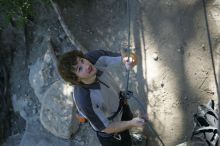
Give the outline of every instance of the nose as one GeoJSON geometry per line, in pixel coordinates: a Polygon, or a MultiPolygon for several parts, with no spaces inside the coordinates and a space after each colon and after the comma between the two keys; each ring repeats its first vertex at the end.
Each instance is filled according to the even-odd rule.
{"type": "Polygon", "coordinates": [[[87,74],[90,70],[90,65],[88,64],[84,64],[87,74]]]}

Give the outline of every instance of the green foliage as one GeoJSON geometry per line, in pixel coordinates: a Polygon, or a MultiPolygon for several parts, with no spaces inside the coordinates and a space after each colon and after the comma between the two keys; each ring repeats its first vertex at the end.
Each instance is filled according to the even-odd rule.
{"type": "Polygon", "coordinates": [[[33,0],[0,0],[0,3],[3,14],[5,18],[6,23],[8,23],[12,20],[16,21],[19,26],[22,25],[27,22],[29,18],[33,16],[32,1],[33,0]]]}
{"type": "MultiPolygon", "coordinates": [[[[5,24],[11,23],[13,21],[15,22],[17,26],[22,26],[30,20],[32,20],[33,16],[34,16],[33,5],[38,0],[0,0],[0,11],[3,16],[5,20],[5,24]]],[[[50,0],[41,0],[46,3],[44,4],[49,4],[50,0]]]]}

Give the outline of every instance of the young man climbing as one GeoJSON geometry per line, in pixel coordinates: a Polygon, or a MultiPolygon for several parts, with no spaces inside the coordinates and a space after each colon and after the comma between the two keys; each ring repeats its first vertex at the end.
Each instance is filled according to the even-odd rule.
{"type": "Polygon", "coordinates": [[[99,140],[102,146],[132,146],[131,138],[129,133],[129,129],[133,127],[142,127],[144,124],[144,120],[138,117],[133,118],[132,114],[126,100],[123,96],[121,91],[120,91],[119,87],[109,73],[107,66],[119,63],[123,61],[128,68],[132,68],[136,63],[134,58],[130,59],[133,61],[128,62],[128,57],[123,57],[119,54],[102,50],[98,50],[94,51],[84,54],[82,52],[74,50],[75,51],[68,52],[64,54],[59,58],[58,69],[60,74],[63,79],[73,85],[74,85],[74,93],[73,98],[80,114],[84,116],[90,123],[93,128],[96,132],[99,140]]]}

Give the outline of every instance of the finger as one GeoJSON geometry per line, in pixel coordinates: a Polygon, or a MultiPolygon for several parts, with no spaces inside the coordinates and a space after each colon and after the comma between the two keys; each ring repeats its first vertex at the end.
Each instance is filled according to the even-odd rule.
{"type": "Polygon", "coordinates": [[[137,123],[140,127],[144,126],[145,122],[141,121],[138,121],[137,123]]]}
{"type": "Polygon", "coordinates": [[[133,63],[134,61],[134,60],[131,56],[129,59],[129,62],[133,63]]]}
{"type": "Polygon", "coordinates": [[[129,69],[127,70],[131,69],[131,63],[130,62],[126,62],[125,65],[126,69],[129,69]]]}
{"type": "Polygon", "coordinates": [[[128,62],[128,57],[124,57],[123,60],[123,61],[128,62]]]}
{"type": "Polygon", "coordinates": [[[143,123],[145,123],[145,120],[141,118],[140,117],[140,122],[143,123]]]}
{"type": "Polygon", "coordinates": [[[124,57],[123,60],[125,62],[132,62],[132,63],[136,61],[131,57],[124,57]]]}
{"type": "Polygon", "coordinates": [[[140,110],[137,109],[135,112],[135,115],[138,117],[140,117],[141,113],[140,110]]]}

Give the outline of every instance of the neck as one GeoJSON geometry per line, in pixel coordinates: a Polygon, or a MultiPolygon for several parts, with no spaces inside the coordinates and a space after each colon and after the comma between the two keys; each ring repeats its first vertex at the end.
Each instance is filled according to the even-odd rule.
{"type": "Polygon", "coordinates": [[[92,77],[87,79],[82,79],[81,81],[85,84],[91,84],[95,82],[96,80],[96,75],[92,77]]]}

